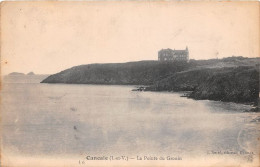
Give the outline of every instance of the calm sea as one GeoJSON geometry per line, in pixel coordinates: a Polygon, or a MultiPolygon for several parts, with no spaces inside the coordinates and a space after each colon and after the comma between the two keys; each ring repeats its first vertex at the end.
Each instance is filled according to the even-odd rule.
{"type": "MultiPolygon", "coordinates": [[[[11,76],[5,77],[1,93],[2,141],[2,153],[6,155],[13,154],[29,156],[34,155],[85,155],[126,155],[130,156],[141,155],[178,155],[184,158],[208,155],[213,156],[213,151],[227,151],[234,152],[245,151],[254,153],[253,157],[257,158],[259,130],[259,114],[243,112],[250,109],[248,105],[210,101],[206,100],[201,101],[180,97],[182,93],[158,92],[137,92],[131,91],[135,86],[80,85],[68,84],[43,84],[39,82],[47,76],[11,76]]],[[[237,155],[233,158],[249,157],[249,155],[237,155]]]]}

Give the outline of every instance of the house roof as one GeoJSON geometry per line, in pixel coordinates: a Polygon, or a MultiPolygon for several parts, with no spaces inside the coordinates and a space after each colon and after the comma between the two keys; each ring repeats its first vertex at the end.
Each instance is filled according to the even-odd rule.
{"type": "Polygon", "coordinates": [[[158,52],[160,53],[161,52],[166,52],[171,53],[175,55],[183,55],[187,54],[187,51],[185,50],[173,50],[169,48],[167,49],[162,49],[158,52]]]}

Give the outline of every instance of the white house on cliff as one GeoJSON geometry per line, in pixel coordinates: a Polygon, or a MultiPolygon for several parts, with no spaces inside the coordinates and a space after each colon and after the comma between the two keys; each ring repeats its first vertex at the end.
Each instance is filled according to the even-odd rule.
{"type": "Polygon", "coordinates": [[[188,62],[189,60],[189,51],[187,46],[185,50],[175,50],[175,49],[173,50],[169,48],[167,49],[161,49],[158,53],[158,61],[183,61],[188,62]]]}

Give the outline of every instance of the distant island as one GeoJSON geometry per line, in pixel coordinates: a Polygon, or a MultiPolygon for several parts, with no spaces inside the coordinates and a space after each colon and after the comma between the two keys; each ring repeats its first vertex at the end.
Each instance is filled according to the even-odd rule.
{"type": "Polygon", "coordinates": [[[13,72],[8,74],[10,76],[22,76],[26,74],[18,72],[17,72],[13,72]]]}
{"type": "Polygon", "coordinates": [[[140,85],[142,91],[189,91],[187,97],[198,99],[205,99],[230,102],[257,104],[259,95],[259,64],[260,58],[247,58],[239,56],[241,57],[231,57],[220,59],[199,60],[179,61],[143,61],[123,63],[96,64],[92,64],[76,66],[52,75],[43,80],[41,83],[56,83],[79,84],[95,84],[118,85],[140,85]]]}
{"type": "Polygon", "coordinates": [[[35,73],[34,72],[31,72],[27,73],[27,75],[35,75],[35,73]]]}
{"type": "Polygon", "coordinates": [[[19,72],[11,72],[13,73],[9,73],[8,76],[18,76],[31,75],[35,75],[35,73],[34,72],[30,72],[26,74],[19,72]]]}

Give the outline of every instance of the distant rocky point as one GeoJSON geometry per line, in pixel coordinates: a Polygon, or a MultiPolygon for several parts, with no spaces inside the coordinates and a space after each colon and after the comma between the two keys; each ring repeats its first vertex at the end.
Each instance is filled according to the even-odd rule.
{"type": "Polygon", "coordinates": [[[56,74],[51,75],[42,81],[42,83],[56,83],[81,84],[132,85],[141,85],[143,86],[134,90],[139,91],[189,91],[191,92],[188,97],[196,99],[203,99],[242,103],[254,103],[257,105],[259,90],[259,67],[260,58],[232,57],[227,57],[229,58],[202,60],[195,60],[191,59],[189,62],[153,61],[145,61],[122,63],[98,64],[92,64],[77,66],[67,69],[56,74]]]}
{"type": "Polygon", "coordinates": [[[35,75],[35,73],[34,72],[31,72],[27,73],[27,75],[35,75]]]}
{"type": "Polygon", "coordinates": [[[26,75],[24,73],[14,72],[10,73],[7,75],[14,76],[21,76],[26,75]]]}

